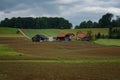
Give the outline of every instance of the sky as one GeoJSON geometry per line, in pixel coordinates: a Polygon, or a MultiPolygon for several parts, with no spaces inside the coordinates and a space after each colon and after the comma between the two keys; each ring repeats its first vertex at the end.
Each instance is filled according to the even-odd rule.
{"type": "Polygon", "coordinates": [[[102,16],[103,15],[107,13],[112,13],[112,14],[120,16],[120,0],[0,0],[0,20],[4,20],[4,18],[21,17],[62,17],[70,21],[73,25],[73,26],[78,25],[83,21],[87,21],[90,20],[95,21],[97,22],[102,16]]]}

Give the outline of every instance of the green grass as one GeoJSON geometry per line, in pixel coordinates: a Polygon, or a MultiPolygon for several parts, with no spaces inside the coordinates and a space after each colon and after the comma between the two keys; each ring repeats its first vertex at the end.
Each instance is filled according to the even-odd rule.
{"type": "Polygon", "coordinates": [[[0,27],[0,34],[16,34],[17,30],[16,28],[8,28],[0,27]]]}
{"type": "Polygon", "coordinates": [[[80,31],[84,33],[87,33],[87,31],[92,31],[92,35],[94,35],[98,33],[99,31],[101,34],[108,35],[108,28],[88,28],[86,29],[30,29],[24,30],[24,33],[30,37],[32,37],[37,34],[42,34],[46,36],[56,36],[61,33],[72,33],[76,34],[76,32],[80,31]]]}
{"type": "Polygon", "coordinates": [[[57,36],[55,35],[60,33],[60,30],[56,29],[28,29],[23,32],[30,37],[32,37],[37,34],[42,34],[46,36],[57,36]]]}
{"type": "Polygon", "coordinates": [[[0,43],[0,56],[23,56],[24,54],[16,52],[10,48],[4,45],[1,45],[0,43]]]}
{"type": "MultiPolygon", "coordinates": [[[[99,32],[105,35],[108,35],[108,28],[88,28],[84,29],[85,28],[81,29],[23,29],[23,31],[27,36],[32,37],[37,34],[42,34],[48,37],[49,36],[55,36],[61,33],[72,33],[76,34],[76,32],[80,31],[84,33],[87,33],[87,31],[92,31],[92,35],[94,35],[98,33],[99,32]]],[[[7,28],[3,27],[0,27],[0,34],[16,34],[17,30],[16,28],[9,28],[5,27],[7,28]]]]}
{"type": "Polygon", "coordinates": [[[94,42],[96,43],[108,46],[120,46],[120,39],[99,39],[94,42]]]}

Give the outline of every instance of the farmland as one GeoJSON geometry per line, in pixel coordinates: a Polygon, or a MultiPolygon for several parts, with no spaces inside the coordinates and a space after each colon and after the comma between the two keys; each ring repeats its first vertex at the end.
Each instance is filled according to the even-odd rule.
{"type": "Polygon", "coordinates": [[[0,30],[0,34],[16,34],[17,29],[15,28],[7,28],[1,27],[0,30]]]}
{"type": "Polygon", "coordinates": [[[119,69],[120,71],[120,64],[116,63],[93,63],[95,64],[88,63],[74,64],[58,63],[27,63],[22,62],[20,63],[0,63],[1,68],[0,69],[1,73],[0,71],[0,79],[3,80],[119,80],[120,78],[119,73],[120,75],[119,69]]]}
{"type": "Polygon", "coordinates": [[[30,37],[32,37],[37,34],[42,34],[48,36],[56,36],[57,34],[64,33],[72,33],[77,34],[75,33],[80,31],[84,33],[87,33],[87,31],[91,31],[92,33],[92,35],[94,35],[98,33],[99,32],[100,32],[105,35],[108,35],[108,28],[103,28],[105,29],[99,28],[93,28],[89,29],[23,29],[23,32],[30,37]]]}
{"type": "MultiPolygon", "coordinates": [[[[14,38],[11,33],[9,33],[11,35],[4,37],[0,37],[0,55],[7,54],[7,57],[6,55],[2,56],[0,56],[0,80],[119,80],[120,78],[119,74],[120,74],[119,69],[120,71],[120,47],[116,46],[106,46],[92,42],[85,42],[87,41],[79,42],[48,42],[38,43],[34,43],[30,40],[25,38],[19,34],[12,34],[15,35],[14,38]]],[[[49,32],[48,33],[52,36],[65,31],[65,30],[56,31],[55,29],[55,33],[49,32]]],[[[33,35],[34,31],[31,33],[31,37],[33,35]]],[[[3,35],[8,35],[8,33],[6,34],[4,33],[3,35]]],[[[47,33],[44,33],[45,34],[47,35],[47,33]]],[[[40,32],[40,31],[41,30],[37,31],[40,32]]],[[[69,29],[68,32],[70,31],[71,32],[69,29]]],[[[111,41],[114,42],[114,40],[111,41]]]]}
{"type": "Polygon", "coordinates": [[[24,55],[22,53],[18,53],[8,47],[4,45],[0,45],[0,56],[17,56],[24,55]]]}

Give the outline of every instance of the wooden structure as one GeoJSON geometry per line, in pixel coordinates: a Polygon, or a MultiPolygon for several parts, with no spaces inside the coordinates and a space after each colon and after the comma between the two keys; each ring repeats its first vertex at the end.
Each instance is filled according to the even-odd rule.
{"type": "Polygon", "coordinates": [[[56,40],[61,41],[70,41],[72,36],[76,36],[72,33],[68,33],[66,34],[58,34],[56,38],[56,40]]]}
{"type": "Polygon", "coordinates": [[[35,35],[33,38],[32,36],[32,41],[35,42],[36,42],[48,41],[48,38],[45,36],[40,34],[35,35]]]}

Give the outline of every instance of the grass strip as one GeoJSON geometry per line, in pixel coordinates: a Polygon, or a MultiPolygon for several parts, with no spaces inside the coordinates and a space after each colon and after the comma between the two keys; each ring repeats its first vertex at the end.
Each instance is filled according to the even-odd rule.
{"type": "Polygon", "coordinates": [[[120,63],[120,59],[115,59],[117,60],[113,59],[115,60],[0,60],[0,62],[33,62],[46,63],[114,63],[115,62],[120,63]]]}
{"type": "Polygon", "coordinates": [[[120,46],[120,39],[99,39],[94,42],[96,43],[108,46],[120,46]]]}
{"type": "Polygon", "coordinates": [[[23,56],[25,54],[16,52],[14,50],[10,48],[6,45],[4,45],[0,44],[0,57],[5,56],[23,56]]]}

